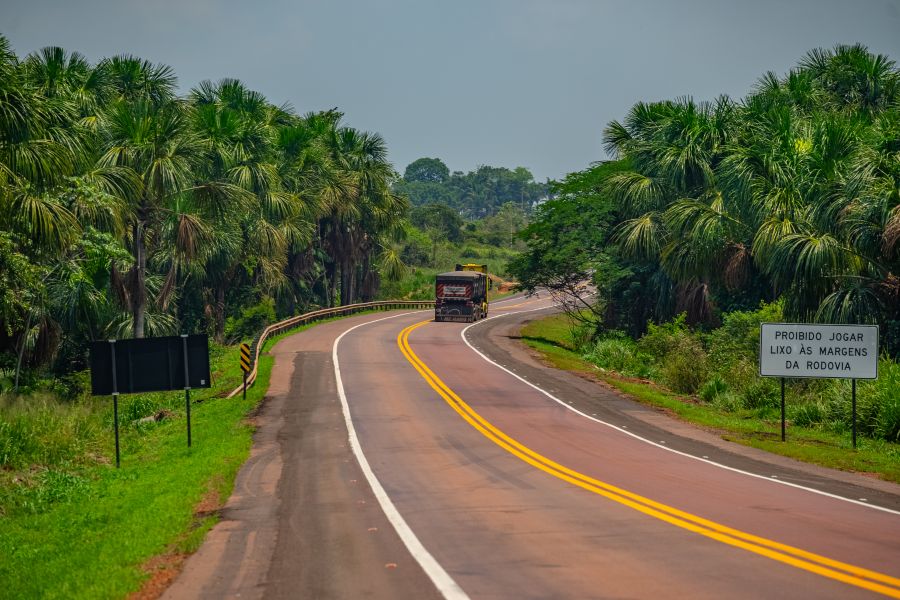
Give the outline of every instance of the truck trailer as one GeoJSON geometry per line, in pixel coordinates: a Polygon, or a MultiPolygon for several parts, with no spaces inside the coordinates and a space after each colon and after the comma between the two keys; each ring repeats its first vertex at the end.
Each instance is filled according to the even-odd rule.
{"type": "Polygon", "coordinates": [[[473,322],[487,316],[488,310],[487,293],[491,286],[491,282],[487,276],[487,265],[457,265],[457,270],[436,275],[435,322],[456,321],[473,322]]]}

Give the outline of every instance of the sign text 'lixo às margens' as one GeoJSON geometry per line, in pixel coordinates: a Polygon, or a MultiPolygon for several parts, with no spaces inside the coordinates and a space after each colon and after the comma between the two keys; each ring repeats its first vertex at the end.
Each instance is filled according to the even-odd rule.
{"type": "Polygon", "coordinates": [[[857,379],[877,379],[878,339],[878,327],[874,325],[838,325],[779,323],[762,323],[760,335],[760,375],[772,377],[838,378],[857,379]]]}

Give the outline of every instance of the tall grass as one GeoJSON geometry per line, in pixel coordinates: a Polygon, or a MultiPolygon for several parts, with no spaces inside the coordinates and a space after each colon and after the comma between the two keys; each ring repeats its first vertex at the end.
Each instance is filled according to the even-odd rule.
{"type": "MultiPolygon", "coordinates": [[[[111,464],[114,460],[114,428],[112,397],[91,397],[85,384],[90,376],[85,372],[72,377],[81,383],[64,394],[40,391],[17,395],[10,393],[0,394],[0,515],[10,515],[21,511],[40,512],[79,489],[87,471],[94,467],[111,464]]],[[[141,420],[158,415],[165,418],[179,417],[184,411],[184,392],[162,392],[119,396],[120,434],[123,454],[135,451],[141,444],[144,437],[159,425],[155,420],[141,420]]],[[[237,377],[224,375],[229,366],[233,371],[236,365],[225,364],[228,348],[212,344],[210,348],[211,370],[214,384],[218,387],[233,379],[236,386],[237,377]]],[[[218,390],[196,390],[191,398],[198,402],[217,394],[218,390]]]]}

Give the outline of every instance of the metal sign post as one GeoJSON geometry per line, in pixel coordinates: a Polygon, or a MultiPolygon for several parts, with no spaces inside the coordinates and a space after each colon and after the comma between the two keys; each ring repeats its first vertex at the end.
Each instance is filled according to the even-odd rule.
{"type": "Polygon", "coordinates": [[[186,410],[187,432],[187,443],[188,447],[191,447],[191,421],[190,398],[190,385],[187,341],[188,335],[182,333],[184,367],[184,383],[186,410]]]}
{"type": "Polygon", "coordinates": [[[115,340],[109,340],[111,353],[112,392],[114,407],[114,419],[115,441],[116,464],[116,468],[120,468],[120,445],[118,419],[118,391],[115,354],[115,340]]]}
{"type": "Polygon", "coordinates": [[[781,385],[781,441],[786,441],[786,427],[785,404],[785,379],[783,376],[780,381],[781,385]]]}
{"type": "Polygon", "coordinates": [[[243,373],[243,399],[246,400],[247,384],[248,373],[251,369],[250,364],[250,348],[248,344],[242,343],[240,346],[240,366],[243,373]]]}
{"type": "Polygon", "coordinates": [[[856,380],[855,378],[851,380],[852,382],[852,444],[854,449],[858,448],[857,447],[857,413],[856,390],[856,380]]]}

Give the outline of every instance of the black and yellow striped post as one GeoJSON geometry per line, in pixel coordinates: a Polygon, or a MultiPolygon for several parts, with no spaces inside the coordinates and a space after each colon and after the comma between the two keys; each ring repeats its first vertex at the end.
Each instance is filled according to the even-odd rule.
{"type": "Polygon", "coordinates": [[[250,346],[243,342],[240,346],[240,365],[243,372],[243,399],[246,400],[247,382],[248,373],[249,373],[251,369],[250,350],[250,346]]]}

